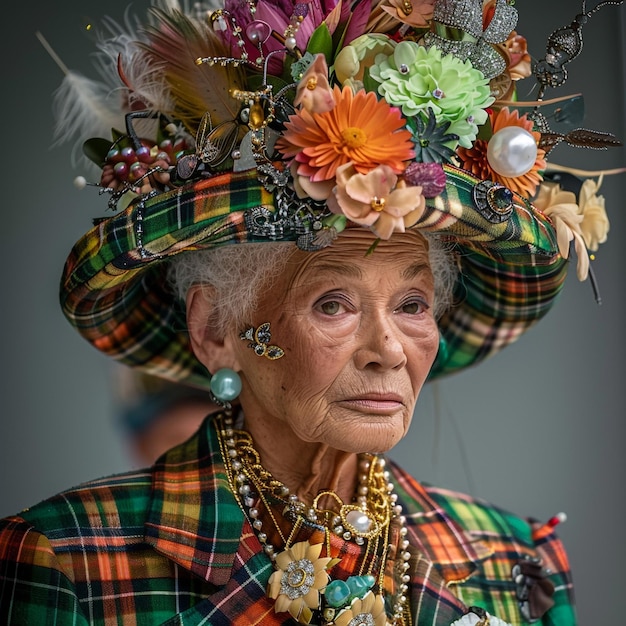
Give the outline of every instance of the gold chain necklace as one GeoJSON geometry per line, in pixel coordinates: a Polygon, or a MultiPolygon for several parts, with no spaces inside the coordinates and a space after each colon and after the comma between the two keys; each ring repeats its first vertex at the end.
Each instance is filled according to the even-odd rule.
{"type": "Polygon", "coordinates": [[[361,455],[359,461],[359,481],[354,502],[347,504],[332,490],[321,491],[308,506],[264,468],[249,433],[234,429],[231,411],[216,416],[216,426],[220,447],[231,488],[275,569],[269,581],[267,595],[275,601],[275,612],[288,611],[298,623],[346,626],[368,626],[405,625],[410,623],[407,602],[409,558],[405,521],[383,459],[372,455],[361,455]],[[331,535],[365,548],[360,567],[344,581],[331,578],[328,572],[341,561],[331,556],[331,535]],[[298,533],[305,528],[324,538],[315,543],[307,541],[295,542],[298,533]],[[278,553],[264,526],[263,511],[271,521],[270,533],[282,544],[283,550],[278,553]],[[275,514],[275,509],[291,526],[291,532],[285,533],[275,514]],[[385,611],[384,597],[392,598],[389,618],[385,611]],[[392,526],[397,548],[391,545],[392,526]],[[326,550],[326,557],[320,557],[323,546],[326,550]]]}

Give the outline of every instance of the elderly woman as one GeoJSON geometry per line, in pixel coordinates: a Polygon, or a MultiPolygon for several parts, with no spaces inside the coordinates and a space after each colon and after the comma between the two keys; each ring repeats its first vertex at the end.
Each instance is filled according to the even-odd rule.
{"type": "MultiPolygon", "coordinates": [[[[529,521],[467,496],[422,485],[383,457],[407,432],[422,385],[429,379],[470,366],[504,347],[547,312],[563,284],[570,240],[579,254],[579,275],[585,275],[587,233],[573,193],[540,184],[546,158],[541,135],[527,115],[507,108],[526,63],[522,40],[513,31],[516,13],[506,2],[441,2],[278,5],[260,2],[192,14],[157,9],[142,31],[100,43],[101,61],[111,60],[124,86],[125,134],[114,129],[114,141],[89,140],[84,148],[102,167],[101,184],[117,214],[101,221],[77,243],[65,266],[61,305],[70,322],[98,349],[135,368],[189,385],[209,388],[219,408],[188,441],[162,455],[152,468],[83,484],[3,521],[0,530],[0,614],[3,624],[278,624],[463,626],[541,624],[567,626],[575,623],[569,566],[552,526],[529,521]],[[486,24],[485,36],[468,47],[445,37],[454,29],[471,36],[486,24]]],[[[542,92],[554,83],[544,66],[536,71],[542,92]]]]}

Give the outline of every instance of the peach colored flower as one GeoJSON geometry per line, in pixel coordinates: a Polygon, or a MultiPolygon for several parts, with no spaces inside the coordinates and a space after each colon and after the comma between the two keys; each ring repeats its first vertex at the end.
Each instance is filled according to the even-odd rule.
{"type": "Polygon", "coordinates": [[[497,0],[483,0],[482,14],[483,16],[483,30],[486,30],[489,25],[494,17],[497,3],[497,0]]]}
{"type": "Polygon", "coordinates": [[[357,598],[353,600],[350,606],[340,612],[334,621],[335,626],[349,626],[353,624],[370,624],[373,626],[385,626],[387,622],[383,599],[381,595],[369,591],[362,599],[357,598]]]}
{"type": "Polygon", "coordinates": [[[528,53],[527,48],[527,43],[526,39],[515,31],[512,31],[504,45],[507,51],[509,58],[508,72],[512,80],[519,80],[527,77],[531,75],[531,57],[528,53]]]}
{"type": "Polygon", "coordinates": [[[597,182],[591,179],[585,180],[579,193],[579,211],[583,218],[580,224],[581,233],[588,249],[592,251],[597,251],[600,244],[604,243],[607,239],[609,228],[610,226],[605,207],[605,199],[603,195],[596,195],[602,183],[602,175],[597,182]]]}
{"type": "Polygon", "coordinates": [[[577,257],[577,278],[582,281],[587,278],[589,267],[589,258],[581,230],[581,223],[584,217],[580,214],[575,194],[561,189],[558,184],[544,182],[540,187],[537,195],[533,201],[534,206],[551,219],[555,227],[557,235],[557,242],[561,256],[565,259],[569,258],[570,242],[574,240],[574,247],[577,257]]]}
{"type": "Polygon", "coordinates": [[[391,6],[381,5],[380,8],[403,23],[415,27],[424,27],[428,26],[433,14],[434,4],[434,0],[388,0],[391,6]]]}
{"type": "MultiPolygon", "coordinates": [[[[506,186],[511,190],[525,197],[530,198],[535,194],[538,186],[542,180],[541,171],[546,168],[545,151],[538,148],[536,160],[531,170],[520,176],[513,178],[502,176],[492,169],[487,158],[488,141],[481,139],[477,139],[471,148],[458,148],[457,153],[463,168],[469,171],[479,178],[492,180],[506,186]]],[[[533,130],[533,123],[526,115],[520,116],[517,110],[510,111],[507,107],[498,111],[492,110],[489,114],[493,134],[508,126],[516,126],[524,129],[531,133],[538,143],[540,139],[540,133],[533,130]]]]}
{"type": "Polygon", "coordinates": [[[277,555],[275,562],[277,569],[269,578],[267,596],[275,600],[275,613],[289,612],[292,617],[301,623],[309,623],[312,617],[312,610],[319,608],[320,596],[320,591],[327,585],[329,578],[326,570],[336,562],[330,557],[320,558],[322,543],[312,545],[307,540],[295,544],[277,555]]]}
{"type": "Polygon", "coordinates": [[[327,200],[332,193],[335,183],[335,179],[326,180],[317,182],[313,181],[307,176],[300,176],[297,172],[299,164],[294,160],[290,167],[294,188],[298,197],[303,199],[308,198],[315,200],[322,201],[327,200]]]}
{"type": "Polygon", "coordinates": [[[350,162],[358,172],[365,173],[381,164],[389,166],[394,172],[401,173],[405,168],[406,162],[414,157],[410,132],[404,128],[405,122],[399,110],[382,100],[378,100],[375,94],[360,91],[355,95],[350,87],[335,87],[333,91],[335,106],[332,110],[322,113],[311,113],[305,109],[298,110],[285,125],[286,129],[276,143],[276,149],[289,159],[294,159],[298,163],[297,174],[308,177],[315,182],[333,179],[338,167],[350,162]]]}
{"type": "Polygon", "coordinates": [[[320,53],[315,56],[315,60],[307,69],[300,80],[298,84],[294,101],[294,106],[300,106],[311,113],[322,113],[331,110],[335,105],[333,94],[328,81],[328,67],[324,55],[320,53]]]}
{"type": "Polygon", "coordinates": [[[369,227],[380,239],[389,239],[393,232],[404,232],[406,228],[415,224],[425,209],[425,199],[419,186],[408,187],[404,181],[400,181],[389,166],[381,165],[365,174],[358,173],[350,162],[349,163],[338,168],[336,176],[337,185],[327,202],[330,210],[337,214],[342,214],[355,223],[369,227]]]}

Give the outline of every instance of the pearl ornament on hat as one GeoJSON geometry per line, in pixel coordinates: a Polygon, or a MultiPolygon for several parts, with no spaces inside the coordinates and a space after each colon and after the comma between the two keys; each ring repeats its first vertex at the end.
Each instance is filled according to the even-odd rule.
{"type": "Polygon", "coordinates": [[[271,34],[271,27],[266,22],[259,20],[255,20],[249,24],[245,29],[246,36],[251,43],[258,46],[266,42],[271,34]]]}
{"type": "Polygon", "coordinates": [[[508,126],[496,132],[489,141],[487,151],[487,159],[492,169],[503,177],[513,178],[521,176],[529,172],[533,167],[537,158],[537,144],[533,135],[525,129],[517,126],[508,126]]]}

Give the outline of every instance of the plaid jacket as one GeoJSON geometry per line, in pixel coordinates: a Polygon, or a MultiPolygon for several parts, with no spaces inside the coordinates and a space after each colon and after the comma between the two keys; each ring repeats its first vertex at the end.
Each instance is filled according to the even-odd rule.
{"type": "MultiPolygon", "coordinates": [[[[275,614],[273,601],[266,599],[265,590],[272,567],[230,490],[212,423],[208,419],[195,437],[164,455],[150,470],[128,473],[81,485],[0,522],[0,624],[14,626],[156,625],[169,626],[292,624],[287,613],[275,614]]],[[[420,485],[399,468],[391,465],[392,478],[405,512],[413,556],[410,604],[416,626],[448,626],[474,604],[516,626],[523,623],[510,570],[525,556],[542,558],[555,586],[554,605],[539,622],[546,626],[571,626],[575,624],[569,568],[561,543],[551,532],[534,532],[529,522],[469,497],[420,485]]]]}

